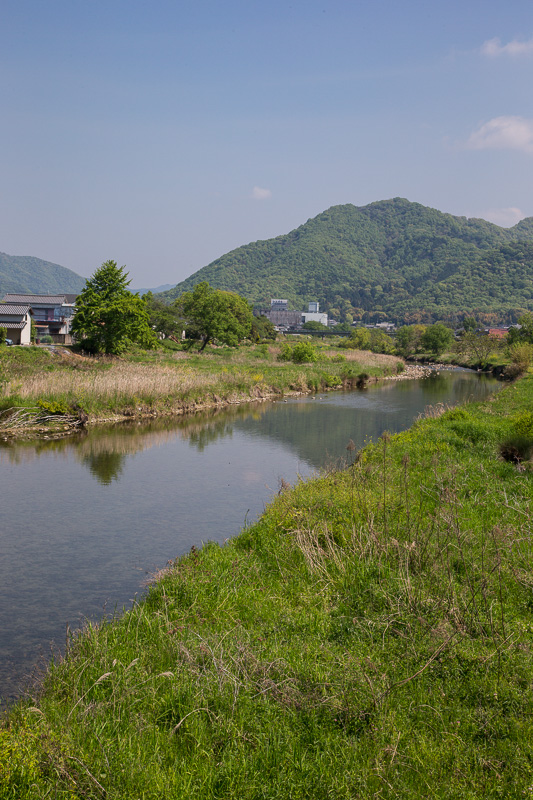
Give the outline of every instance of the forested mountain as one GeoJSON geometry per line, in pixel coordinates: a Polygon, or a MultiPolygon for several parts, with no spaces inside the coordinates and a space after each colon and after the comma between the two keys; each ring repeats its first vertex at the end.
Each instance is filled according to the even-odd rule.
{"type": "Polygon", "coordinates": [[[468,312],[489,323],[516,319],[524,310],[533,308],[533,218],[527,218],[508,230],[483,220],[457,217],[399,198],[358,207],[349,204],[332,207],[288,234],[243,246],[221,257],[162,295],[170,301],[205,279],[214,287],[238,292],[258,306],[268,306],[272,297],[287,298],[294,309],[304,308],[309,301],[316,300],[336,318],[393,318],[404,322],[429,321],[439,318],[453,321],[468,312]]]}
{"type": "Polygon", "coordinates": [[[0,299],[7,293],[36,294],[46,294],[79,293],[85,284],[85,279],[69,269],[56,264],[33,257],[23,256],[11,256],[0,252],[0,299]]]}

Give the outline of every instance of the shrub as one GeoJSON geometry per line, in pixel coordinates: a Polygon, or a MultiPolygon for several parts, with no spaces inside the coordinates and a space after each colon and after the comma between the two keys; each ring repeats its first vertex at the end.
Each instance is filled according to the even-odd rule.
{"type": "Polygon", "coordinates": [[[283,361],[291,361],[295,363],[303,363],[316,362],[318,359],[318,354],[312,344],[308,342],[300,342],[292,347],[290,344],[283,344],[280,352],[278,356],[278,360],[283,361]]]}
{"type": "Polygon", "coordinates": [[[506,380],[512,381],[517,379],[523,372],[522,368],[516,364],[510,364],[505,367],[501,376],[506,380]]]}
{"type": "Polygon", "coordinates": [[[63,402],[59,401],[54,401],[50,402],[39,400],[37,403],[38,407],[42,409],[45,412],[51,415],[62,415],[69,414],[71,409],[63,402]]]}
{"type": "Polygon", "coordinates": [[[352,331],[349,337],[340,342],[338,346],[344,348],[350,348],[364,350],[368,350],[377,353],[393,354],[395,350],[394,343],[390,336],[379,330],[370,330],[366,328],[357,328],[352,331]]]}
{"type": "Polygon", "coordinates": [[[281,348],[280,352],[278,355],[278,361],[292,361],[292,347],[289,343],[284,343],[281,348]]]}
{"type": "Polygon", "coordinates": [[[160,341],[159,343],[162,348],[171,351],[180,351],[184,349],[183,344],[177,342],[169,338],[167,338],[160,341]]]}
{"type": "Polygon", "coordinates": [[[292,353],[292,361],[295,363],[303,363],[316,362],[318,359],[318,354],[312,344],[308,342],[300,342],[294,346],[292,353]]]}
{"type": "Polygon", "coordinates": [[[333,388],[339,386],[341,380],[337,376],[327,373],[322,373],[321,378],[321,382],[324,388],[333,388]]]}
{"type": "Polygon", "coordinates": [[[525,342],[523,343],[518,342],[511,345],[508,350],[510,359],[515,366],[519,369],[521,373],[526,372],[529,368],[533,360],[533,345],[525,342]]]}
{"type": "Polygon", "coordinates": [[[530,437],[533,440],[533,412],[529,411],[525,411],[517,414],[513,417],[514,427],[518,435],[530,437]]]}

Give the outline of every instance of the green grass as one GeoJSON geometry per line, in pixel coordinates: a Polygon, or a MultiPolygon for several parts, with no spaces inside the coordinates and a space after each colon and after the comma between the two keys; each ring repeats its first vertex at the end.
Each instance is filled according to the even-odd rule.
{"type": "Polygon", "coordinates": [[[258,522],[223,547],[212,543],[175,562],[132,610],[72,637],[65,659],[51,666],[42,684],[10,711],[0,732],[0,798],[31,798],[254,798],[524,798],[533,793],[533,758],[531,504],[533,500],[531,462],[506,462],[500,455],[501,444],[514,435],[532,436],[533,379],[526,378],[482,404],[435,412],[402,435],[387,436],[359,453],[347,451],[353,463],[280,493],[258,522]]]}

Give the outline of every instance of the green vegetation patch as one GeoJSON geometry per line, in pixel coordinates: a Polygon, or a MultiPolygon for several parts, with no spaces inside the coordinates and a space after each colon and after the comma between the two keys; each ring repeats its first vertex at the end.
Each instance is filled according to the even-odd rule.
{"type": "Polygon", "coordinates": [[[73,637],[64,660],[51,666],[40,690],[14,708],[4,723],[0,796],[21,798],[240,798],[515,798],[529,796],[533,782],[533,753],[531,513],[532,489],[529,464],[504,460],[499,449],[508,436],[529,425],[533,380],[528,377],[482,404],[449,410],[435,409],[406,433],[388,436],[358,453],[348,447],[349,463],[335,471],[282,491],[258,522],[223,547],[212,543],[176,561],[133,610],[73,637]],[[15,770],[9,765],[13,750],[21,754],[15,770]]]}

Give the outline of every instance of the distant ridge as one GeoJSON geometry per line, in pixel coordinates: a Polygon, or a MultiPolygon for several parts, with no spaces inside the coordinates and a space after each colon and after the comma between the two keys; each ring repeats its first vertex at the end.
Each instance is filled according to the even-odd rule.
{"type": "Polygon", "coordinates": [[[78,294],[85,284],[85,279],[68,268],[32,256],[13,256],[0,252],[0,297],[7,293],[32,294],[78,294]]]}
{"type": "Polygon", "coordinates": [[[175,284],[168,284],[168,283],[156,287],[148,288],[129,288],[133,293],[137,293],[142,296],[148,292],[152,292],[153,294],[158,293],[162,293],[174,287],[175,284]]]}
{"type": "Polygon", "coordinates": [[[289,233],[269,240],[250,243],[227,253],[161,295],[170,302],[201,281],[207,281],[214,287],[238,292],[257,306],[268,306],[272,297],[288,298],[293,309],[305,308],[309,301],[316,300],[337,319],[392,318],[402,322],[425,322],[442,319],[452,322],[469,313],[488,323],[515,320],[523,311],[533,309],[533,218],[524,219],[512,228],[505,229],[481,219],[457,217],[399,197],[359,207],[349,204],[330,208],[289,233]]]}

